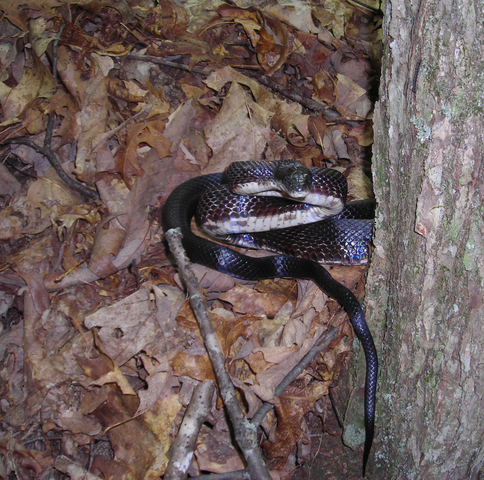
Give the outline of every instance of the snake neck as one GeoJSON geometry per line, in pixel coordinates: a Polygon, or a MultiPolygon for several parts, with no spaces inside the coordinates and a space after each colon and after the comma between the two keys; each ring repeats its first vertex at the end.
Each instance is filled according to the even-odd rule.
{"type": "Polygon", "coordinates": [[[223,173],[217,173],[193,178],[175,188],[170,195],[164,205],[162,216],[162,224],[165,232],[173,228],[181,228],[182,232],[190,228],[190,222],[195,213],[200,198],[206,189],[221,184],[223,180],[223,173]]]}

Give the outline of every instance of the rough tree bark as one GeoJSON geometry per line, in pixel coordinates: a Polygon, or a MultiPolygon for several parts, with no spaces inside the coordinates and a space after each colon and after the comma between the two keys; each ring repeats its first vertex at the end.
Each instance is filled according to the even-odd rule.
{"type": "Polygon", "coordinates": [[[484,305],[483,300],[484,270],[483,172],[484,90],[484,0],[387,0],[385,7],[385,48],[379,102],[375,113],[374,186],[379,204],[374,253],[367,286],[367,313],[377,338],[381,361],[377,426],[379,431],[370,478],[387,479],[484,479],[484,305]]]}

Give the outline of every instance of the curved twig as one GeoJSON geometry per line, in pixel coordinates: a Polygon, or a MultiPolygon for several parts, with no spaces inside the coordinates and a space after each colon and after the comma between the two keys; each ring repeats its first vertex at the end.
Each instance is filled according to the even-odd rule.
{"type": "MultiPolygon", "coordinates": [[[[62,181],[70,188],[96,201],[100,198],[97,192],[93,189],[79,182],[68,175],[63,169],[59,160],[51,148],[51,143],[53,135],[55,117],[55,113],[53,110],[48,117],[43,146],[38,145],[32,140],[28,138],[22,137],[7,139],[2,142],[2,145],[25,145],[47,158],[47,159],[62,181]]],[[[52,73],[55,85],[57,84],[58,75],[57,72],[57,45],[65,25],[63,24],[56,39],[54,40],[52,50],[52,73]]]]}
{"type": "MultiPolygon", "coordinates": [[[[340,113],[333,109],[325,106],[308,97],[299,94],[289,89],[278,83],[268,76],[252,71],[250,65],[245,66],[232,66],[232,68],[242,71],[247,76],[254,79],[262,85],[279,94],[291,101],[299,103],[307,109],[320,114],[328,121],[332,122],[347,121],[342,117],[340,113]]],[[[191,68],[186,65],[179,63],[165,60],[157,57],[146,55],[133,55],[135,54],[124,57],[128,60],[133,60],[147,62],[151,62],[157,64],[198,74],[204,76],[209,76],[214,70],[206,70],[196,66],[191,68]]]]}
{"type": "Polygon", "coordinates": [[[13,144],[14,145],[27,145],[41,155],[45,156],[63,182],[70,188],[94,200],[98,200],[100,198],[98,193],[94,190],[87,186],[78,182],[68,175],[63,169],[57,157],[51,149],[36,144],[33,140],[23,137],[19,137],[15,138],[7,139],[2,142],[3,145],[13,144]]]}
{"type": "MultiPolygon", "coordinates": [[[[316,357],[320,353],[328,347],[336,338],[338,333],[338,328],[331,327],[326,331],[324,332],[319,340],[293,368],[280,383],[276,386],[274,393],[275,398],[281,396],[284,391],[304,370],[316,357]]],[[[259,427],[266,414],[275,406],[271,403],[265,402],[259,409],[252,418],[251,422],[254,426],[259,427]]]]}

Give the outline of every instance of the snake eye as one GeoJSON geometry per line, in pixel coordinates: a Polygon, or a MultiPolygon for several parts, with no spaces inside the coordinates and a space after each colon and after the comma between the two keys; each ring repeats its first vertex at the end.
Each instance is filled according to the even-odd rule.
{"type": "Polygon", "coordinates": [[[304,166],[300,165],[301,166],[294,166],[287,169],[282,179],[284,189],[289,196],[296,198],[302,198],[309,194],[312,180],[312,176],[311,171],[304,166]]]}

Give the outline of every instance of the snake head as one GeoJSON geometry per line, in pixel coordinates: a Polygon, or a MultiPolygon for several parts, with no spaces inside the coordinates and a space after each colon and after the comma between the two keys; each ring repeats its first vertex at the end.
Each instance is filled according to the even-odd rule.
{"type": "Polygon", "coordinates": [[[296,200],[305,198],[311,192],[312,174],[309,169],[298,162],[292,162],[285,166],[283,162],[275,172],[275,176],[277,179],[281,189],[285,192],[288,197],[296,200]]]}

